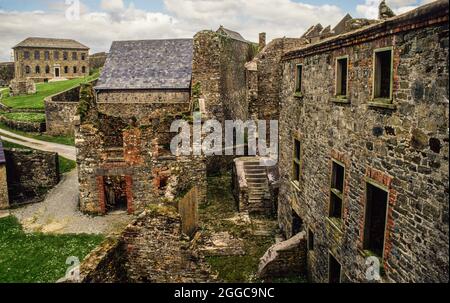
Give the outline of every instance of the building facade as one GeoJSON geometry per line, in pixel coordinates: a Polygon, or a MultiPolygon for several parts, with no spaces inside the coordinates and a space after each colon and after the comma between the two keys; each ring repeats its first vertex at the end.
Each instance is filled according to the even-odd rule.
{"type": "Polygon", "coordinates": [[[89,48],[86,46],[74,40],[65,39],[37,38],[32,38],[26,39],[13,47],[15,62],[15,79],[22,79],[28,78],[38,82],[48,81],[52,79],[71,79],[83,77],[89,74],[89,48]]]}
{"type": "Polygon", "coordinates": [[[281,94],[280,133],[280,160],[279,165],[281,180],[278,215],[280,225],[287,239],[302,231],[307,231],[308,273],[313,282],[367,282],[378,281],[374,269],[379,269],[382,282],[448,282],[449,242],[448,207],[449,203],[448,184],[449,123],[448,118],[449,77],[448,48],[448,1],[437,1],[400,16],[386,18],[363,28],[313,43],[286,54],[283,58],[283,78],[281,94]]]}

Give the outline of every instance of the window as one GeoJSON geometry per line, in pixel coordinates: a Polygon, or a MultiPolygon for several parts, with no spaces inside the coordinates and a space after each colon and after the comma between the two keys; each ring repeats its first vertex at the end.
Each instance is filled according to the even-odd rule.
{"type": "Polygon", "coordinates": [[[29,51],[24,51],[24,59],[29,59],[30,58],[30,54],[29,51]]]}
{"type": "Polygon", "coordinates": [[[388,100],[390,101],[392,98],[393,76],[392,70],[393,66],[392,48],[388,48],[386,49],[376,50],[374,56],[374,77],[373,98],[379,101],[388,100]]]}
{"type": "Polygon", "coordinates": [[[341,265],[331,253],[329,253],[329,283],[340,283],[341,281],[341,265]]]}
{"type": "Polygon", "coordinates": [[[303,220],[298,215],[295,210],[292,209],[292,235],[295,235],[301,232],[303,228],[303,220]]]}
{"type": "Polygon", "coordinates": [[[35,73],[38,74],[40,73],[40,66],[36,66],[35,69],[35,73]]]}
{"type": "Polygon", "coordinates": [[[35,51],[34,54],[34,58],[35,60],[39,60],[40,58],[40,51],[35,51]]]}
{"type": "Polygon", "coordinates": [[[72,60],[77,60],[78,57],[76,52],[72,52],[72,60]]]}
{"type": "Polygon", "coordinates": [[[86,59],[86,55],[87,54],[83,53],[81,55],[81,60],[85,60],[86,59]]]}
{"type": "Polygon", "coordinates": [[[77,68],[75,65],[73,68],[73,73],[76,74],[77,72],[77,68]]]}
{"type": "Polygon", "coordinates": [[[30,66],[25,66],[25,72],[26,74],[30,74],[31,73],[31,69],[30,66]]]}
{"type": "Polygon", "coordinates": [[[55,60],[59,60],[59,52],[58,51],[54,51],[53,55],[54,53],[54,58],[55,60]]]}
{"type": "Polygon", "coordinates": [[[63,60],[68,60],[68,52],[63,52],[63,60]]]}
{"type": "Polygon", "coordinates": [[[64,68],[64,73],[67,74],[69,73],[69,69],[66,65],[64,68]]]}
{"type": "Polygon", "coordinates": [[[44,54],[45,60],[49,60],[50,59],[50,55],[49,51],[45,51],[44,54]]]}
{"type": "Polygon", "coordinates": [[[298,182],[300,182],[301,170],[301,145],[300,141],[295,139],[294,142],[294,147],[293,166],[293,181],[298,182]]]}
{"type": "Polygon", "coordinates": [[[50,73],[50,67],[47,65],[45,68],[45,73],[48,74],[50,73]]]}
{"type": "Polygon", "coordinates": [[[86,73],[86,68],[84,65],[82,68],[82,72],[83,74],[86,73]]]}
{"type": "Polygon", "coordinates": [[[301,94],[302,92],[302,79],[303,65],[299,64],[300,65],[296,65],[296,82],[295,91],[297,94],[301,94]]]}
{"type": "Polygon", "coordinates": [[[308,251],[314,251],[314,234],[312,230],[310,228],[308,231],[308,251]]]}
{"type": "Polygon", "coordinates": [[[348,58],[346,57],[341,57],[343,58],[338,58],[336,61],[336,97],[346,98],[347,96],[348,74],[348,58]]]}
{"type": "Polygon", "coordinates": [[[331,189],[330,198],[329,217],[341,219],[342,217],[343,193],[344,187],[345,169],[343,165],[333,160],[332,164],[332,168],[331,189]]]}
{"type": "Polygon", "coordinates": [[[363,246],[364,250],[368,250],[380,257],[382,257],[384,248],[385,236],[386,221],[388,202],[388,192],[380,187],[371,182],[366,182],[366,202],[363,246]]]}

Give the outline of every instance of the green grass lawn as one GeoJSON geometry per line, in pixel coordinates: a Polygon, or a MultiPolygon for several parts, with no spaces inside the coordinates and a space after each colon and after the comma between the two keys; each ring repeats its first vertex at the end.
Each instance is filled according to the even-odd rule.
{"type": "Polygon", "coordinates": [[[73,256],[77,257],[81,261],[85,258],[87,254],[103,241],[104,237],[101,235],[52,235],[37,233],[26,234],[22,229],[21,225],[15,217],[10,216],[5,218],[0,219],[0,283],[12,283],[16,282],[29,283],[52,283],[63,277],[68,267],[66,263],[67,258],[73,256]]]}
{"type": "Polygon", "coordinates": [[[26,122],[33,122],[40,123],[45,122],[46,116],[45,118],[45,113],[38,113],[18,112],[2,112],[0,115],[1,115],[10,120],[26,122]]]}
{"type": "Polygon", "coordinates": [[[38,140],[55,143],[67,145],[71,146],[75,146],[75,141],[73,136],[53,136],[44,134],[34,133],[30,133],[22,131],[9,128],[9,127],[2,123],[0,123],[0,128],[22,136],[38,140]]]}
{"type": "Polygon", "coordinates": [[[37,93],[32,95],[27,95],[11,97],[8,96],[10,90],[6,90],[2,92],[3,97],[1,100],[2,103],[7,106],[16,109],[44,109],[44,99],[47,97],[55,94],[75,87],[82,83],[88,82],[94,80],[99,76],[98,70],[91,75],[83,78],[69,80],[49,83],[40,83],[36,84],[37,93]]]}

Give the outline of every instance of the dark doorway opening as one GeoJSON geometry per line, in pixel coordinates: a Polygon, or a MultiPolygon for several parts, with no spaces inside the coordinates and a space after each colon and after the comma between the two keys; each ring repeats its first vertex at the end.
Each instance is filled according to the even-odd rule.
{"type": "Polygon", "coordinates": [[[341,281],[341,264],[336,260],[332,254],[329,254],[329,283],[340,283],[341,281]]]}
{"type": "Polygon", "coordinates": [[[104,179],[105,200],[106,212],[118,211],[123,210],[127,210],[126,182],[125,177],[121,176],[109,176],[104,179]]]}
{"type": "Polygon", "coordinates": [[[295,235],[299,233],[303,230],[303,221],[293,209],[292,212],[292,235],[295,235]]]}
{"type": "Polygon", "coordinates": [[[379,257],[383,257],[383,252],[385,237],[386,217],[387,213],[388,195],[387,191],[380,188],[369,183],[367,183],[366,204],[364,236],[364,249],[368,250],[374,253],[379,257]]]}
{"type": "Polygon", "coordinates": [[[60,77],[60,69],[59,68],[55,68],[55,77],[60,77]]]}

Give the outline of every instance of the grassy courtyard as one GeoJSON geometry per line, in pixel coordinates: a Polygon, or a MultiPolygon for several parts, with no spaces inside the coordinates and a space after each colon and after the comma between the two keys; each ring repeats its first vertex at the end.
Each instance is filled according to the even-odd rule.
{"type": "Polygon", "coordinates": [[[66,263],[67,258],[73,256],[77,257],[80,261],[105,238],[100,235],[50,235],[38,233],[26,234],[15,217],[10,216],[5,218],[0,219],[0,283],[12,283],[16,282],[29,283],[52,283],[63,277],[68,267],[66,263]]]}
{"type": "MultiPolygon", "coordinates": [[[[44,134],[36,133],[31,133],[23,131],[12,129],[0,122],[0,129],[3,129],[16,134],[19,135],[30,138],[43,141],[73,146],[75,145],[75,140],[73,136],[53,136],[44,134]]],[[[2,136],[6,136],[4,135],[2,134],[2,136]]]]}
{"type": "Polygon", "coordinates": [[[82,83],[88,82],[96,79],[99,75],[99,71],[96,71],[89,76],[82,78],[56,82],[48,83],[40,83],[36,84],[36,94],[10,97],[8,89],[1,92],[3,96],[1,102],[5,105],[11,108],[18,109],[44,109],[44,99],[48,97],[58,93],[75,87],[82,83]]]}

